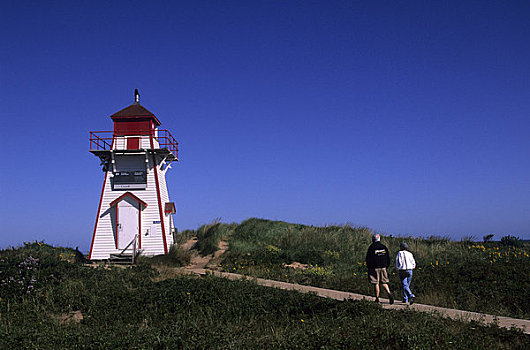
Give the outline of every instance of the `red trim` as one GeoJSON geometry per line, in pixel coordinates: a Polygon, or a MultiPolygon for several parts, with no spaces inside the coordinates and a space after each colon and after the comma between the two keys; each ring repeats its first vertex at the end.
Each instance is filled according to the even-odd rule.
{"type": "Polygon", "coordinates": [[[144,121],[148,121],[154,125],[156,126],[160,126],[161,122],[154,116],[120,116],[112,117],[111,115],[111,119],[115,122],[127,122],[144,121]]]}
{"type": "MultiPolygon", "coordinates": [[[[154,173],[155,175],[155,180],[157,192],[158,204],[160,219],[161,223],[163,240],[164,248],[164,253],[167,254],[168,252],[165,231],[165,226],[164,222],[162,205],[161,200],[160,190],[158,176],[158,172],[156,160],[156,156],[154,153],[152,156],[154,173]]],[[[153,141],[153,136],[150,136],[151,149],[152,148],[154,148],[153,141]]]]}
{"type": "Polygon", "coordinates": [[[127,150],[136,150],[140,148],[140,137],[129,137],[131,138],[127,138],[127,146],[126,144],[127,150]]]}
{"type": "MultiPolygon", "coordinates": [[[[105,193],[105,185],[107,182],[107,178],[109,174],[109,169],[105,172],[105,176],[103,179],[103,186],[101,189],[101,196],[99,199],[98,213],[96,215],[96,223],[94,226],[94,232],[92,235],[92,243],[90,243],[90,253],[88,253],[88,260],[92,260],[92,250],[94,247],[94,242],[96,239],[96,230],[98,227],[99,215],[101,211],[101,204],[103,201],[103,193],[105,193]]],[[[111,150],[113,145],[114,147],[114,136],[112,136],[112,141],[110,146],[111,150]]]]}
{"type": "Polygon", "coordinates": [[[115,205],[120,201],[126,197],[130,197],[139,203],[140,203],[146,207],[149,206],[145,202],[130,192],[127,192],[123,194],[110,203],[110,206],[114,206],[115,205]]]}
{"type": "Polygon", "coordinates": [[[116,249],[119,249],[119,242],[118,244],[119,238],[119,218],[118,205],[117,203],[115,207],[116,225],[116,249]]]}
{"type": "MultiPolygon", "coordinates": [[[[139,245],[139,249],[141,249],[141,214],[143,203],[144,202],[140,201],[138,203],[138,229],[139,245]]],[[[118,241],[119,239],[118,229],[119,225],[118,204],[117,202],[115,207],[116,215],[116,249],[119,249],[119,243],[118,241]]]]}
{"type": "Polygon", "coordinates": [[[93,251],[93,247],[95,239],[97,226],[101,208],[106,181],[108,174],[108,169],[105,174],[102,188],[101,193],[98,209],[93,234],[92,240],[90,248],[89,257],[88,259],[91,260],[92,255],[93,251]]]}
{"type": "MultiPolygon", "coordinates": [[[[89,257],[88,259],[90,260],[92,259],[93,247],[95,239],[98,222],[100,214],[103,197],[107,178],[109,170],[107,169],[105,173],[102,189],[99,203],[98,208],[95,225],[94,228],[92,240],[90,248],[89,257]]],[[[111,150],[114,143],[114,137],[112,139],[111,148],[111,150]]]]}
{"type": "MultiPolygon", "coordinates": [[[[163,149],[165,148],[172,152],[176,159],[178,161],[179,152],[178,148],[179,144],[169,131],[166,129],[160,129],[156,130],[158,136],[154,137],[155,128],[149,133],[145,133],[135,132],[130,134],[124,133],[119,134],[115,128],[114,131],[90,131],[90,151],[96,151],[113,150],[114,138],[118,136],[122,136],[126,135],[131,136],[135,136],[148,135],[155,138],[159,144],[159,148],[163,149]],[[114,133],[112,137],[107,134],[114,133]]],[[[150,148],[154,148],[152,142],[150,148]]],[[[141,147],[141,141],[139,145],[141,147]]]]}
{"type": "Polygon", "coordinates": [[[113,131],[90,131],[90,139],[89,137],[90,145],[89,150],[103,150],[112,149],[113,136],[106,137],[108,133],[113,133],[113,131]]]}
{"type": "Polygon", "coordinates": [[[118,217],[118,205],[120,201],[126,197],[130,197],[134,199],[138,204],[138,210],[139,224],[138,229],[139,239],[139,248],[141,248],[141,212],[143,208],[141,206],[145,207],[149,206],[143,201],[133,194],[129,192],[126,192],[120,196],[110,203],[110,207],[115,205],[116,213],[116,248],[117,250],[119,245],[118,242],[118,236],[119,238],[118,229],[119,222],[118,217]]]}
{"type": "Polygon", "coordinates": [[[170,213],[171,214],[175,214],[176,212],[176,210],[174,202],[166,202],[165,205],[164,209],[164,213],[166,214],[170,213]]]}

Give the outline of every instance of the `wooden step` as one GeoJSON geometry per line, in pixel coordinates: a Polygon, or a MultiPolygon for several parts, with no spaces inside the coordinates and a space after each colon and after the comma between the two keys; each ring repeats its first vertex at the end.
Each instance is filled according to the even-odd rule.
{"type": "Polygon", "coordinates": [[[133,263],[132,258],[132,253],[121,253],[119,254],[110,254],[109,261],[110,263],[117,264],[131,264],[133,263]]]}

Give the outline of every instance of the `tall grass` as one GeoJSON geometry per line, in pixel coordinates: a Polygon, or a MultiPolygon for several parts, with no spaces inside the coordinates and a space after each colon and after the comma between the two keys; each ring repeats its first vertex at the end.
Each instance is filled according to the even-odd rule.
{"type": "MultiPolygon", "coordinates": [[[[388,246],[392,257],[389,271],[391,278],[390,286],[399,296],[400,285],[393,262],[401,241],[407,242],[419,266],[414,272],[412,288],[417,295],[417,301],[428,304],[530,319],[530,279],[525,271],[530,271],[530,258],[527,247],[517,240],[519,247],[492,242],[485,245],[476,243],[470,240],[453,241],[446,237],[389,237],[382,237],[382,242],[388,246]]],[[[371,242],[372,231],[365,227],[337,226],[315,227],[253,218],[245,221],[235,227],[229,241],[229,249],[222,264],[225,270],[256,276],[368,294],[373,294],[372,287],[366,280],[365,253],[371,242]],[[309,265],[307,269],[300,270],[284,267],[294,261],[309,265]]]]}
{"type": "Polygon", "coordinates": [[[155,282],[155,272],[146,265],[128,268],[83,267],[73,250],[33,244],[20,248],[0,251],[1,280],[20,281],[22,276],[35,278],[35,286],[29,293],[24,289],[0,288],[0,349],[40,349],[74,348],[83,349],[135,349],[274,348],[305,349],[336,348],[439,349],[456,348],[525,349],[530,346],[530,339],[520,331],[501,329],[494,325],[485,327],[475,323],[464,323],[417,312],[384,310],[378,305],[368,302],[341,302],[296,292],[266,288],[247,281],[230,281],[209,276],[202,278],[181,277],[155,282]]]}
{"type": "Polygon", "coordinates": [[[235,228],[229,242],[229,255],[231,259],[243,256],[250,256],[258,264],[288,263],[296,261],[317,265],[326,263],[331,264],[342,262],[350,263],[365,258],[360,248],[363,241],[369,239],[371,232],[368,228],[363,227],[339,226],[317,227],[286,223],[279,221],[271,221],[253,218],[243,222],[235,228]]]}
{"type": "Polygon", "coordinates": [[[199,251],[200,254],[204,256],[207,255],[212,254],[219,249],[219,240],[226,240],[232,235],[233,231],[237,224],[231,224],[221,223],[219,219],[214,219],[210,224],[204,225],[198,228],[196,232],[196,235],[198,239],[195,246],[193,248],[199,251]]]}
{"type": "Polygon", "coordinates": [[[194,237],[196,237],[197,233],[195,230],[191,230],[189,229],[177,233],[176,236],[176,243],[180,245],[186,242],[190,239],[194,237]]]}
{"type": "Polygon", "coordinates": [[[136,260],[136,263],[140,265],[162,265],[176,267],[181,267],[186,266],[190,263],[191,257],[190,251],[183,249],[179,244],[173,244],[170,248],[168,254],[153,256],[147,256],[139,255],[136,260]]]}

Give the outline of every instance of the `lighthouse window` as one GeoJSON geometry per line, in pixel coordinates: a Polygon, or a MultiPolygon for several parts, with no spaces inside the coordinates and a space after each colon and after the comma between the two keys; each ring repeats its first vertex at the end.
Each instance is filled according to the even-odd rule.
{"type": "Polygon", "coordinates": [[[147,186],[147,173],[144,171],[122,171],[114,173],[112,180],[114,189],[145,189],[147,186]]]}

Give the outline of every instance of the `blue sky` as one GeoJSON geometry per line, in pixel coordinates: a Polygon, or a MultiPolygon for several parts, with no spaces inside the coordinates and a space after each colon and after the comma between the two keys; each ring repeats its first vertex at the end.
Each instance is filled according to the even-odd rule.
{"type": "Polygon", "coordinates": [[[50,244],[76,246],[86,251],[90,243],[103,178],[98,159],[88,152],[89,130],[112,130],[111,114],[131,104],[135,87],[141,92],[141,104],[153,112],[181,143],[181,161],[167,173],[170,196],[179,209],[175,218],[178,229],[195,228],[218,217],[227,222],[256,217],[319,225],[351,223],[389,234],[446,235],[456,239],[493,233],[497,239],[508,234],[530,239],[530,31],[530,2],[448,1],[441,2],[385,1],[110,1],[70,2],[3,1],[1,6],[0,87],[1,144],[3,151],[0,211],[2,227],[0,247],[19,244],[27,240],[44,240],[50,244]]]}

